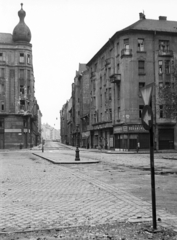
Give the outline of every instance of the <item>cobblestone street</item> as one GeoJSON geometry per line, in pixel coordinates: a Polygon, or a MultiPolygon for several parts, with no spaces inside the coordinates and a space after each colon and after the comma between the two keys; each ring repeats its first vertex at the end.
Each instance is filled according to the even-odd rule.
{"type": "MultiPolygon", "coordinates": [[[[0,153],[0,211],[1,215],[0,220],[0,232],[38,229],[55,228],[63,226],[94,225],[109,222],[116,220],[123,221],[132,220],[140,218],[151,221],[152,213],[151,204],[136,197],[131,194],[122,187],[111,185],[75,169],[68,168],[58,165],[57,166],[35,156],[28,152],[0,153]]],[[[158,210],[157,214],[157,218],[161,218],[163,222],[168,222],[175,227],[177,222],[177,217],[163,210],[158,210]]]]}

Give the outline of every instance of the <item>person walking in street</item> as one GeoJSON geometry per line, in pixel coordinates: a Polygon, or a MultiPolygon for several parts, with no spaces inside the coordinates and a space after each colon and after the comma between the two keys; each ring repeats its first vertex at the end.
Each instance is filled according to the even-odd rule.
{"type": "Polygon", "coordinates": [[[140,142],[138,140],[137,145],[137,154],[139,152],[140,146],[140,142]]]}

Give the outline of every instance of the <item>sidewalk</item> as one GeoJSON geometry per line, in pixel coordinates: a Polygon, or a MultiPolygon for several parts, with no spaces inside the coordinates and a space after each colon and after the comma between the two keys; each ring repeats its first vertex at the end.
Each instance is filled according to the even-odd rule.
{"type": "MultiPolygon", "coordinates": [[[[150,151],[149,149],[145,150],[139,150],[139,152],[137,153],[137,151],[135,150],[133,151],[132,149],[131,151],[126,149],[115,150],[113,149],[100,149],[88,148],[90,149],[83,148],[79,148],[80,151],[88,151],[100,153],[100,152],[103,153],[112,154],[147,154],[149,153],[150,155],[150,151]]],[[[157,150],[159,151],[154,150],[154,154],[157,153],[163,153],[168,154],[177,153],[177,150],[170,149],[172,150],[157,150]]],[[[74,150],[77,148],[74,146],[67,145],[60,142],[60,145],[66,148],[74,150]]]]}

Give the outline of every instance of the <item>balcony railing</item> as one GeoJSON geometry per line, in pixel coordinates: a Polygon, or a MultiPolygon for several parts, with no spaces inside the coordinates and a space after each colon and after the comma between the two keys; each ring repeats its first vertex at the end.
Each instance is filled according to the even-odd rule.
{"type": "Polygon", "coordinates": [[[160,56],[162,56],[167,57],[165,56],[173,57],[173,51],[171,50],[159,50],[158,55],[160,56]]]}
{"type": "Polygon", "coordinates": [[[125,56],[130,57],[132,56],[132,49],[122,49],[121,52],[121,58],[125,56]]]}
{"type": "Polygon", "coordinates": [[[119,83],[121,80],[121,74],[112,74],[110,77],[110,82],[113,83],[119,83]]]}

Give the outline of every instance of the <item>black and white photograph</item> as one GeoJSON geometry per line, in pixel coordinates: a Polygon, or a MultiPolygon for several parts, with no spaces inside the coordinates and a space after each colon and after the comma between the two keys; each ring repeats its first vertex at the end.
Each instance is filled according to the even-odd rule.
{"type": "Polygon", "coordinates": [[[24,0],[0,0],[0,240],[149,240],[177,240],[177,2],[172,0],[24,0]]]}

